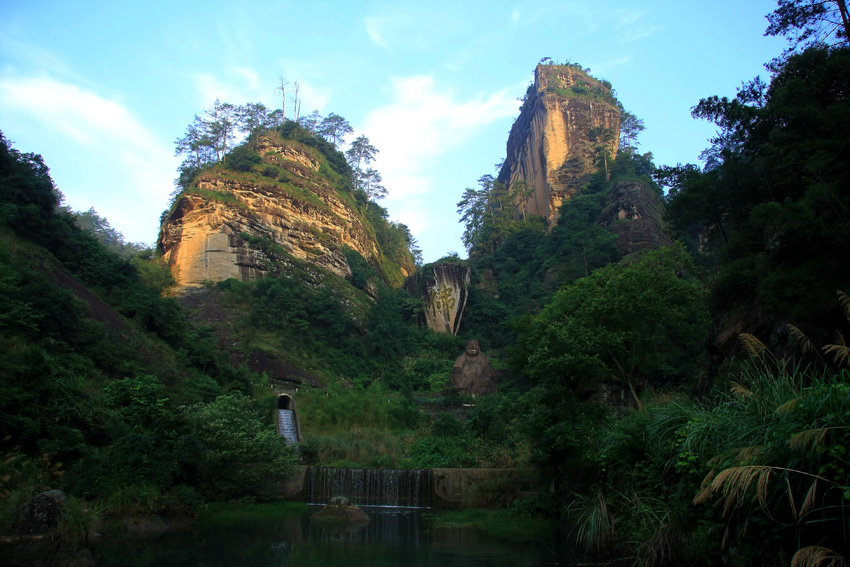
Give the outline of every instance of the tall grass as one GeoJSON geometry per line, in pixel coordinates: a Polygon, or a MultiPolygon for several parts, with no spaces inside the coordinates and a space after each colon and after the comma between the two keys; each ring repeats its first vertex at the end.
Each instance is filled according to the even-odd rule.
{"type": "Polygon", "coordinates": [[[754,343],[752,352],[759,355],[743,365],[726,391],[702,401],[677,396],[647,401],[645,412],[636,412],[613,423],[599,439],[599,466],[603,471],[596,496],[579,496],[565,510],[576,526],[577,539],[588,548],[603,549],[617,541],[632,548],[636,565],[662,564],[669,559],[672,541],[685,542],[694,547],[705,544],[712,554],[735,545],[740,553],[749,544],[750,550],[786,547],[789,554],[809,546],[825,546],[841,554],[850,547],[850,424],[850,371],[830,372],[824,367],[807,367],[774,358],[754,343]]]}
{"type": "Polygon", "coordinates": [[[409,466],[406,456],[410,435],[377,429],[352,428],[335,434],[306,434],[301,453],[313,464],[363,468],[405,468],[409,466]]]}
{"type": "Polygon", "coordinates": [[[402,397],[383,388],[378,382],[367,388],[359,387],[347,389],[331,386],[327,391],[307,390],[299,394],[297,400],[300,419],[306,429],[317,435],[335,434],[358,429],[374,429],[397,431],[408,429],[411,425],[410,407],[402,397]]]}

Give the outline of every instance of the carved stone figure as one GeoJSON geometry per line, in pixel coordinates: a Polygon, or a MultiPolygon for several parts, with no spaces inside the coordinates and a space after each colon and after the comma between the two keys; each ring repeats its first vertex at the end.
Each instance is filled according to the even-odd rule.
{"type": "Polygon", "coordinates": [[[470,394],[474,396],[495,393],[495,386],[496,372],[487,356],[480,352],[479,342],[473,338],[467,343],[465,352],[458,357],[454,363],[451,375],[451,386],[458,389],[459,393],[470,394]]]}

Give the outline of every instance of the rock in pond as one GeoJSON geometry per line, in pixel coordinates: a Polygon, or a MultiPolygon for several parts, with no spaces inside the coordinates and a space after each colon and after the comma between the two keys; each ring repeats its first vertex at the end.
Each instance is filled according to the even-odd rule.
{"type": "Polygon", "coordinates": [[[81,542],[57,532],[63,510],[67,504],[65,494],[58,490],[51,490],[37,495],[20,505],[17,509],[11,523],[0,532],[0,563],[7,567],[92,567],[97,563],[94,554],[81,542]]]}
{"type": "Polygon", "coordinates": [[[356,531],[371,521],[369,516],[358,507],[351,504],[346,497],[338,496],[332,498],[328,504],[323,507],[320,511],[310,517],[310,520],[318,524],[323,527],[350,530],[356,531]]]}

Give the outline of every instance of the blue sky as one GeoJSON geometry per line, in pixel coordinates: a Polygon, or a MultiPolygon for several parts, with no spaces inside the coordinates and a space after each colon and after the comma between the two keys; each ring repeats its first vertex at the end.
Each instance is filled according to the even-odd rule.
{"type": "Polygon", "coordinates": [[[461,194],[504,157],[508,133],[535,66],[542,57],[579,63],[612,83],[623,106],[645,121],[641,150],[653,152],[656,164],[696,163],[715,127],[692,119],[689,111],[703,96],[733,94],[741,82],[766,73],[762,65],[783,51],[784,40],[762,36],[773,1],[752,0],[678,1],[452,1],[386,2],[283,0],[268,2],[171,1],[167,2],[0,0],[0,128],[19,150],[42,154],[68,204],[76,210],[94,208],[130,241],[154,243],[160,214],[167,207],[179,159],[174,157],[174,141],[216,98],[237,104],[259,101],[279,109],[278,76],[300,84],[301,114],[334,112],[348,119],[357,134],[365,134],[380,151],[376,164],[390,195],[383,203],[393,219],[409,225],[428,262],[454,250],[464,256],[456,207],[461,194]]]}

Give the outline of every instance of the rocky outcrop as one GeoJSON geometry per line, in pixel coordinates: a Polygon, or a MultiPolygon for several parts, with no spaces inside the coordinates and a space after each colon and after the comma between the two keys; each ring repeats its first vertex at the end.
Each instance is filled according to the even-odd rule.
{"type": "Polygon", "coordinates": [[[450,263],[434,264],[429,270],[431,274],[425,276],[423,280],[415,281],[411,279],[405,282],[405,288],[414,295],[420,295],[426,305],[420,316],[420,321],[434,331],[456,335],[459,329],[464,309],[466,305],[470,280],[470,268],[460,264],[450,263]]]}
{"type": "Polygon", "coordinates": [[[325,528],[341,530],[351,533],[355,532],[370,522],[369,516],[358,507],[351,504],[347,498],[342,496],[336,496],[331,499],[329,503],[318,512],[310,516],[310,521],[316,523],[325,528]]]}
{"type": "Polygon", "coordinates": [[[665,233],[663,219],[664,207],[660,196],[656,193],[643,181],[619,181],[614,187],[608,198],[609,203],[597,220],[599,224],[618,236],[617,246],[621,254],[626,255],[672,245],[672,239],[665,233]]]}
{"type": "MultiPolygon", "coordinates": [[[[247,281],[263,277],[282,253],[318,265],[343,278],[352,274],[343,249],[351,248],[375,265],[379,265],[379,249],[371,228],[356,208],[335,190],[328,177],[321,172],[321,160],[317,151],[299,143],[271,134],[259,141],[258,152],[264,159],[259,171],[235,172],[218,166],[201,174],[194,185],[180,196],[162,226],[158,245],[180,286],[197,286],[206,281],[219,281],[231,278],[247,281]]],[[[402,268],[403,276],[407,276],[413,265],[402,268]]]]}
{"type": "Polygon", "coordinates": [[[608,84],[592,78],[577,65],[538,65],[535,71],[535,80],[527,93],[520,113],[511,130],[507,146],[507,156],[497,179],[513,191],[527,194],[518,204],[523,213],[538,215],[551,221],[556,221],[558,210],[563,201],[572,197],[596,169],[594,161],[605,150],[612,156],[616,155],[620,123],[619,111],[608,84]]]}
{"type": "Polygon", "coordinates": [[[0,532],[0,556],[2,565],[9,567],[48,567],[60,565],[71,567],[93,567],[97,562],[91,550],[80,541],[70,538],[59,530],[62,514],[68,503],[65,494],[58,490],[51,490],[39,494],[21,504],[16,510],[10,525],[0,532]]]}
{"type": "Polygon", "coordinates": [[[58,490],[50,490],[39,494],[26,501],[17,508],[11,523],[7,530],[14,535],[44,535],[48,534],[58,527],[61,514],[67,503],[67,499],[64,493],[58,490]]]}

